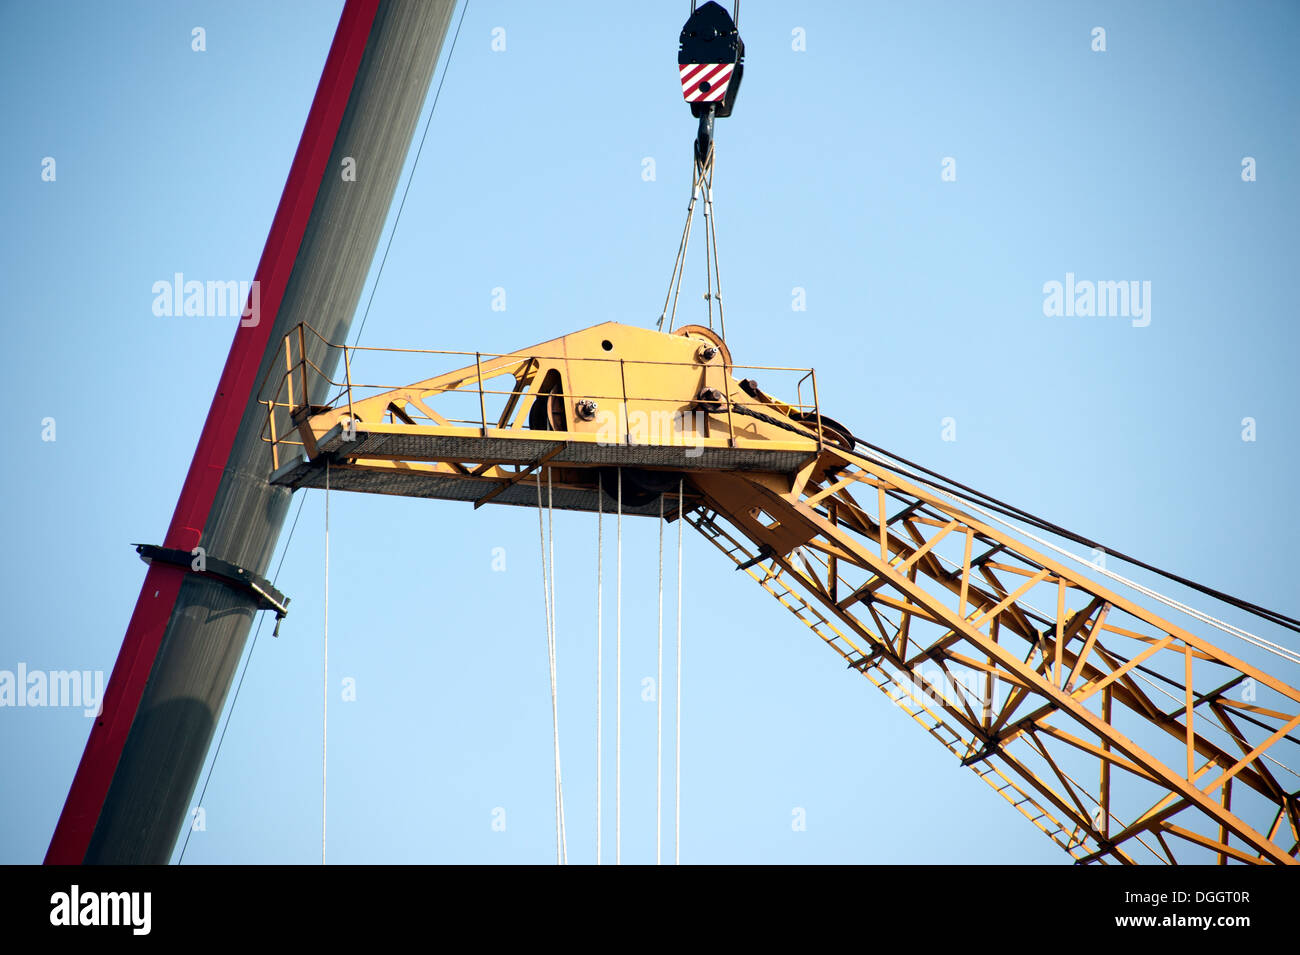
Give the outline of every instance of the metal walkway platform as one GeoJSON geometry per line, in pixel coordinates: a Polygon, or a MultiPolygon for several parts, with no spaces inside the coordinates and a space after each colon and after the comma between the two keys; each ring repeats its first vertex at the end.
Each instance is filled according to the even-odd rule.
{"type": "MultiPolygon", "coordinates": [[[[457,462],[492,462],[525,470],[544,465],[562,476],[566,470],[606,468],[663,469],[667,472],[737,470],[793,474],[815,454],[815,443],[806,441],[770,442],[764,447],[728,447],[723,439],[697,446],[613,445],[578,439],[563,440],[495,435],[490,428],[487,437],[467,436],[463,430],[381,424],[370,430],[359,424],[351,441],[340,427],[334,428],[321,439],[315,461],[300,458],[278,469],[270,478],[272,484],[292,488],[325,488],[325,460],[330,460],[330,489],[402,496],[475,502],[498,490],[488,503],[536,507],[537,492],[532,480],[511,482],[526,475],[497,469],[492,473],[479,473],[457,462]],[[349,463],[364,459],[364,467],[349,463]]],[[[567,484],[561,476],[553,486],[554,506],[564,510],[597,511],[597,495],[590,478],[578,484],[567,484]]],[[[635,506],[625,499],[624,513],[658,516],[658,502],[635,506]]]]}

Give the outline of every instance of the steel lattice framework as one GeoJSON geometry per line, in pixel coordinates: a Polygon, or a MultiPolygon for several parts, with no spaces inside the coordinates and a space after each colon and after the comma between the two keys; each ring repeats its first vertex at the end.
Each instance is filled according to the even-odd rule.
{"type": "Polygon", "coordinates": [[[1294,863],[1300,837],[1297,797],[1278,782],[1278,752],[1295,754],[1300,695],[1294,688],[964,513],[956,505],[857,455],[829,450],[789,488],[758,475],[698,476],[708,502],[689,520],[828,644],[1078,861],[1187,861],[1191,847],[1213,850],[1219,861],[1294,863]],[[764,561],[718,524],[722,515],[764,561]],[[1234,790],[1240,807],[1251,796],[1249,816],[1233,809],[1234,790]],[[1271,707],[1257,702],[1267,694],[1277,698],[1271,707]]]}
{"type": "Polygon", "coordinates": [[[307,457],[281,464],[272,481],[290,487],[322,486],[328,461],[333,488],[530,506],[548,469],[559,507],[592,511],[618,468],[636,492],[626,501],[628,513],[658,514],[660,493],[684,479],[685,504],[665,497],[670,519],[686,519],[838,653],[1078,862],[1295,863],[1300,844],[1300,805],[1295,788],[1300,747],[1300,690],[1043,553],[974,513],[980,509],[860,453],[845,430],[821,414],[811,371],[797,385],[810,384],[811,403],[784,404],[738,376],[725,344],[709,330],[692,326],[667,334],[608,323],[508,355],[475,354],[462,368],[398,389],[373,386],[365,397],[351,380],[352,350],[344,350],[339,394],[327,407],[307,404],[307,378],[318,373],[303,356],[309,330],[285,337],[283,374],[262,390],[268,417],[264,437],[280,451],[301,443],[307,457]],[[478,414],[462,418],[438,410],[456,400],[478,414]],[[667,431],[637,424],[667,414],[675,424],[667,431]]]}

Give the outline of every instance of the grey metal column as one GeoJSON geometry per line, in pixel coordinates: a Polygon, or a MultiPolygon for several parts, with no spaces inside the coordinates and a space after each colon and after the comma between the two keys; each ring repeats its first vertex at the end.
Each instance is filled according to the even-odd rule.
{"type": "MultiPolygon", "coordinates": [[[[451,18],[455,0],[387,0],[379,6],[362,61],[258,375],[262,382],[287,330],[306,320],[332,342],[345,341],[388,213],[451,18]],[[344,156],[356,159],[357,181],[344,182],[340,173],[344,156]]],[[[249,597],[216,581],[190,574],[184,582],[84,859],[88,863],[166,863],[183,822],[257,608],[249,597]]],[[[272,468],[270,446],[259,438],[267,417],[255,394],[251,395],[201,540],[208,553],[265,575],[289,505],[290,492],[266,483],[272,468]]],[[[339,354],[309,339],[306,353],[322,370],[332,373],[339,354]]]]}

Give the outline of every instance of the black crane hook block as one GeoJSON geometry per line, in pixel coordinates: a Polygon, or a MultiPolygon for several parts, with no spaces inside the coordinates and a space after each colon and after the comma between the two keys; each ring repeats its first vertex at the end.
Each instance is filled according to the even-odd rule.
{"type": "Polygon", "coordinates": [[[725,118],[731,114],[743,73],[744,45],[732,16],[716,2],[710,0],[695,10],[682,28],[678,60],[683,96],[695,117],[701,118],[711,111],[718,117],[725,118]]]}

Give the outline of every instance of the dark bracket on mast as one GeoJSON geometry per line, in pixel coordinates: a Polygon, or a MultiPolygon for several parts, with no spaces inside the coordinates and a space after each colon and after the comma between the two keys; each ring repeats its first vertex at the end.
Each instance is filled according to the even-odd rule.
{"type": "Polygon", "coordinates": [[[216,557],[204,555],[202,563],[204,570],[195,570],[193,563],[196,555],[186,550],[153,545],[135,544],[137,552],[146,563],[159,561],[217,581],[248,596],[255,601],[259,610],[269,610],[276,613],[276,622],[272,636],[278,636],[279,625],[286,615],[289,600],[268,581],[261,576],[240,566],[216,557]]]}

